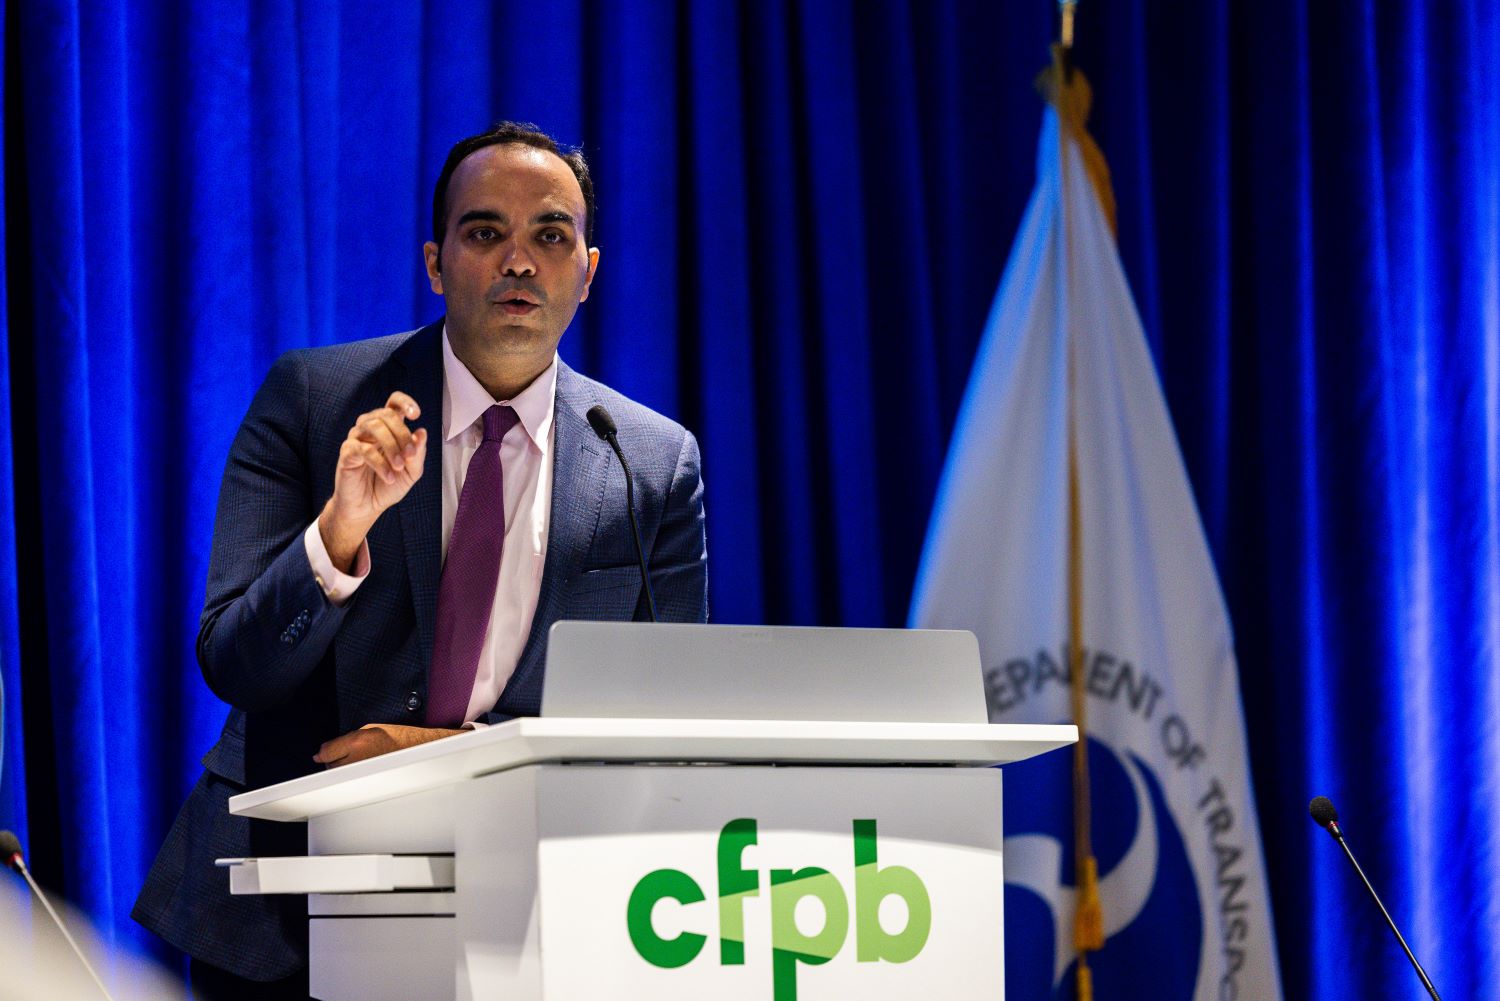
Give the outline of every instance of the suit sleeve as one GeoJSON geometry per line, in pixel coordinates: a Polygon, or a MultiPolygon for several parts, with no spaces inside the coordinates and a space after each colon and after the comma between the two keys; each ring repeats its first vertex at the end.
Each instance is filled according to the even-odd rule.
{"type": "Polygon", "coordinates": [[[272,708],[290,699],[323,658],[352,602],[339,607],[329,603],[313,574],[302,536],[315,515],[308,437],[308,376],[300,353],[292,352],[279,358],[256,395],[232,445],[219,496],[197,652],[204,679],[215,694],[236,708],[252,712],[272,708]]]}
{"type": "Polygon", "coordinates": [[[706,622],[708,617],[704,496],[699,447],[691,431],[685,433],[668,491],[661,521],[650,556],[650,574],[659,617],[662,621],[706,622]]]}

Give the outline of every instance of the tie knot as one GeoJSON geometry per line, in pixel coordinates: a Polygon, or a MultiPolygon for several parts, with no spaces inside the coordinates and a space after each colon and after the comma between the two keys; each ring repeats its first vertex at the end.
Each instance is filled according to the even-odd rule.
{"type": "Polygon", "coordinates": [[[499,442],[520,419],[512,407],[496,404],[488,408],[483,415],[483,440],[499,442]]]}

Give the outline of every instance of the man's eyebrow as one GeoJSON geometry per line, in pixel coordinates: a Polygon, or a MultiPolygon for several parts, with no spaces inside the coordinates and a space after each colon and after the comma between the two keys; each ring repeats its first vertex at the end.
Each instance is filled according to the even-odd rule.
{"type": "Polygon", "coordinates": [[[539,224],[558,223],[576,226],[576,223],[572,215],[564,211],[556,210],[552,210],[541,214],[534,218],[534,223],[539,224]]]}
{"type": "Polygon", "coordinates": [[[505,223],[507,220],[504,214],[490,209],[476,209],[463,213],[458,220],[456,225],[461,226],[474,221],[483,221],[505,223]]]}

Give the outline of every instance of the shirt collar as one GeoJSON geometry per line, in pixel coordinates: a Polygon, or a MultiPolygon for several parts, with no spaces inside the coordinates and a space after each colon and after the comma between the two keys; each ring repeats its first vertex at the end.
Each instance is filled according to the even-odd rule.
{"type": "Polygon", "coordinates": [[[443,428],[443,441],[452,441],[477,423],[488,408],[496,403],[512,406],[523,429],[535,447],[543,454],[547,453],[550,428],[554,418],[558,360],[555,352],[550,365],[524,389],[510,400],[495,401],[474,375],[453,353],[445,325],[442,338],[444,371],[443,428]]]}

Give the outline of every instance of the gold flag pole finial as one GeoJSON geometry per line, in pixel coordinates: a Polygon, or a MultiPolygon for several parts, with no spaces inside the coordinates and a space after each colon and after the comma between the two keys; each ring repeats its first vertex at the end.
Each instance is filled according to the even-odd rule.
{"type": "Polygon", "coordinates": [[[1060,18],[1057,48],[1064,78],[1059,84],[1071,84],[1073,75],[1072,51],[1074,43],[1074,25],[1077,0],[1058,0],[1060,18]]]}

